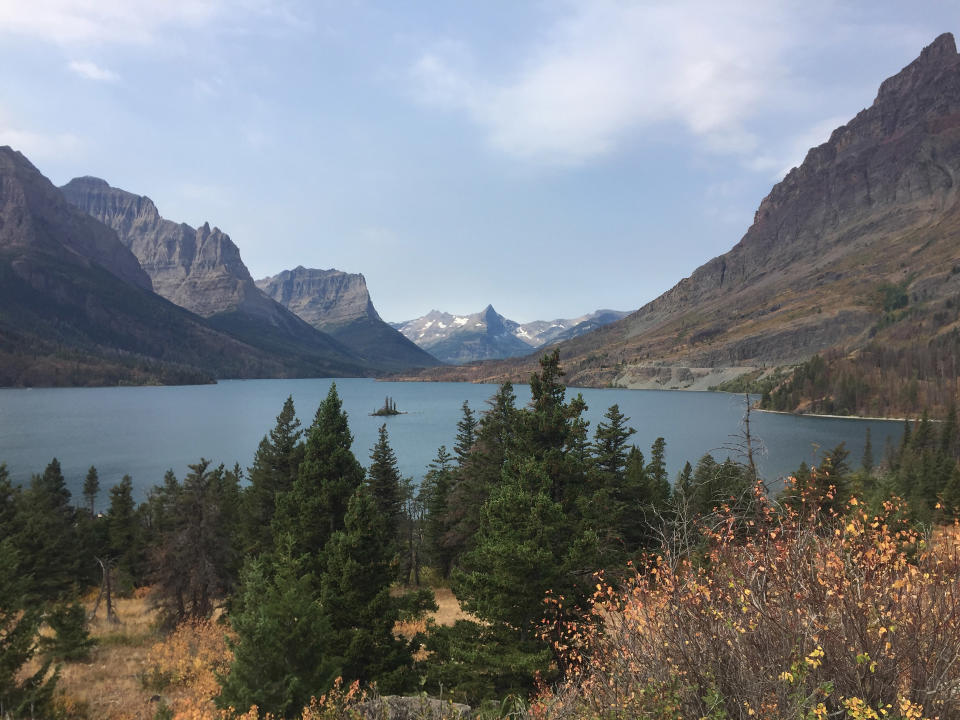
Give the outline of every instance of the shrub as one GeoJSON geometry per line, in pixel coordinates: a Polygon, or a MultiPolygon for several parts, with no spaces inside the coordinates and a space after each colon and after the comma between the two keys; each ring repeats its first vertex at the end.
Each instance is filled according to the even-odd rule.
{"type": "Polygon", "coordinates": [[[730,513],[702,531],[708,542],[707,562],[694,567],[689,560],[664,553],[647,561],[629,584],[616,588],[598,582],[591,622],[570,628],[564,650],[573,670],[562,685],[542,692],[532,710],[541,718],[775,718],[779,720],[835,717],[854,718],[960,717],[960,541],[956,532],[942,532],[934,543],[906,525],[903,501],[891,499],[876,516],[866,512],[856,498],[850,500],[844,516],[836,517],[814,510],[779,508],[758,493],[761,511],[743,522],[730,513]]]}

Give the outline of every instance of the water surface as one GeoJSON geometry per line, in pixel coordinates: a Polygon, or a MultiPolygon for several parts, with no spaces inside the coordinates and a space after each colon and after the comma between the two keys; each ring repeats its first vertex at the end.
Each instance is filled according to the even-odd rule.
{"type": "MultiPolygon", "coordinates": [[[[227,381],[205,386],[26,389],[0,389],[0,462],[6,462],[15,481],[25,483],[54,457],[60,461],[72,493],[78,497],[87,468],[94,464],[100,472],[103,504],[107,489],[125,474],[131,474],[139,500],[170,468],[182,479],[189,465],[204,457],[216,463],[250,465],[260,439],[271,429],[286,397],[292,395],[302,424],[308,425],[333,380],[323,379],[227,381]]],[[[362,379],[336,379],[355,439],[354,452],[365,466],[379,426],[385,422],[403,474],[420,479],[441,443],[452,449],[464,399],[479,412],[498,389],[493,385],[454,383],[393,383],[362,379]],[[404,414],[387,418],[371,416],[389,394],[404,414]]],[[[688,459],[693,463],[708,451],[723,457],[739,432],[744,411],[744,397],[721,393],[609,389],[569,389],[568,394],[581,392],[588,405],[591,433],[609,406],[616,403],[637,431],[632,439],[648,456],[651,443],[660,435],[667,440],[667,467],[674,476],[688,459]]],[[[886,437],[898,443],[903,423],[752,413],[752,431],[767,449],[758,458],[763,475],[771,480],[793,471],[801,461],[815,462],[819,451],[846,442],[854,468],[860,463],[866,427],[870,427],[875,458],[881,459],[886,437]]],[[[529,402],[529,387],[517,385],[518,406],[529,402]]]]}

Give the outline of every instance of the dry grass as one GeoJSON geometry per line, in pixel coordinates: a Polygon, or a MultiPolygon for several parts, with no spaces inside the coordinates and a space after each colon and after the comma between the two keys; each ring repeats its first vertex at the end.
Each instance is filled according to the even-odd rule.
{"type": "MultiPolygon", "coordinates": [[[[212,622],[199,627],[186,626],[166,639],[156,631],[156,614],[142,590],[137,597],[117,599],[114,605],[119,623],[106,622],[104,606],[90,625],[90,632],[98,641],[88,662],[70,662],[62,664],[58,686],[62,706],[67,710],[69,717],[102,720],[152,720],[162,700],[179,718],[214,717],[215,712],[210,699],[216,691],[213,669],[222,665],[227,650],[222,642],[225,630],[212,622]],[[149,681],[157,676],[164,677],[162,689],[149,681]],[[197,715],[198,706],[203,712],[197,715]]],[[[434,593],[439,610],[426,615],[440,625],[451,626],[458,620],[472,618],[461,608],[450,588],[435,588],[434,593]]],[[[396,633],[410,639],[427,628],[425,619],[416,622],[398,623],[396,633]]],[[[39,668],[40,660],[36,658],[24,671],[31,672],[39,668]]],[[[84,599],[88,612],[92,609],[95,593],[84,599]]]]}
{"type": "Polygon", "coordinates": [[[417,633],[426,631],[427,619],[431,619],[441,626],[452,626],[456,621],[461,620],[476,619],[471,615],[463,611],[457,599],[449,588],[442,587],[433,589],[436,602],[439,610],[427,614],[425,618],[421,620],[398,623],[394,630],[397,634],[409,639],[417,633]]]}
{"type": "MultiPolygon", "coordinates": [[[[156,711],[156,703],[151,701],[154,692],[144,689],[141,679],[151,647],[157,638],[154,628],[154,611],[143,596],[116,600],[115,608],[120,622],[116,624],[106,622],[102,606],[98,617],[90,623],[91,634],[99,641],[87,663],[71,662],[62,665],[58,687],[65,706],[73,710],[77,715],[112,720],[136,720],[153,718],[156,711]]],[[[88,599],[87,610],[92,609],[92,599],[88,599]]]]}

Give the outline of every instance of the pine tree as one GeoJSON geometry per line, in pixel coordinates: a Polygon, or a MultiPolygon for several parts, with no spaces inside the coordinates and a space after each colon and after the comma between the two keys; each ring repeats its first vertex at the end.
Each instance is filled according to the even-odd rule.
{"type": "Polygon", "coordinates": [[[84,661],[89,659],[91,652],[97,641],[90,636],[87,625],[86,611],[78,599],[72,602],[56,604],[45,616],[45,622],[54,633],[53,637],[42,637],[41,646],[45,654],[56,660],[75,661],[84,661]]]}
{"type": "Polygon", "coordinates": [[[446,543],[454,562],[467,549],[472,546],[480,520],[480,511],[491,491],[499,484],[513,441],[517,415],[516,396],[511,383],[507,382],[500,386],[494,397],[488,401],[488,408],[478,423],[475,442],[472,450],[459,466],[454,475],[446,523],[449,528],[446,543]]]}
{"type": "Polygon", "coordinates": [[[292,396],[288,396],[276,421],[275,427],[260,442],[252,465],[247,472],[249,484],[243,493],[242,506],[242,524],[246,553],[255,556],[267,551],[273,547],[272,524],[276,509],[277,496],[289,491],[298,473],[304,450],[301,438],[300,422],[296,417],[292,396]]]}
{"type": "Polygon", "coordinates": [[[83,493],[85,499],[91,516],[95,516],[95,501],[100,489],[99,475],[97,470],[93,465],[89,469],[84,482],[83,493]]]}
{"type": "Polygon", "coordinates": [[[873,452],[870,427],[868,426],[865,432],[865,441],[863,455],[861,465],[867,476],[872,475],[874,464],[873,452]]]}
{"type": "Polygon", "coordinates": [[[12,718],[53,717],[52,701],[57,679],[56,673],[50,674],[50,660],[43,663],[31,674],[26,674],[24,670],[37,651],[38,634],[42,615],[40,606],[30,600],[30,589],[20,561],[21,556],[12,537],[0,538],[0,716],[12,718]]]}
{"type": "Polygon", "coordinates": [[[110,505],[107,515],[107,524],[110,558],[116,563],[118,588],[123,592],[129,592],[142,578],[142,568],[144,548],[141,530],[132,494],[132,481],[129,475],[125,475],[119,483],[110,489],[110,505]]]}
{"type": "Polygon", "coordinates": [[[378,439],[371,452],[371,464],[368,469],[368,482],[371,493],[379,511],[383,516],[388,532],[387,537],[396,540],[403,511],[403,503],[400,473],[396,456],[390,445],[386,424],[382,424],[378,431],[378,439]]]}
{"type": "Polygon", "coordinates": [[[208,617],[214,609],[215,602],[226,594],[233,585],[238,555],[234,543],[237,479],[234,473],[225,472],[222,465],[211,470],[209,461],[203,459],[189,467],[190,471],[175,497],[174,516],[169,527],[162,532],[155,557],[154,600],[160,608],[165,624],[176,624],[186,619],[208,617]]]}
{"type": "Polygon", "coordinates": [[[304,571],[303,564],[291,555],[292,541],[285,537],[279,539],[276,553],[251,558],[242,569],[239,589],[229,617],[236,638],[228,641],[234,656],[228,673],[218,678],[223,690],[216,700],[220,707],[244,710],[256,704],[262,717],[268,712],[280,717],[298,717],[312,696],[318,696],[331,687],[336,669],[330,661],[326,644],[331,630],[314,591],[316,580],[304,571]]]}
{"type": "Polygon", "coordinates": [[[394,627],[399,617],[399,600],[390,595],[392,548],[396,535],[371,486],[365,483],[356,491],[349,504],[344,529],[335,533],[326,549],[327,565],[321,580],[321,603],[330,631],[326,647],[345,682],[356,680],[365,683],[376,681],[382,692],[393,692],[403,689],[410,681],[409,671],[412,661],[411,648],[394,634],[394,627]]]}
{"type": "Polygon", "coordinates": [[[450,509],[449,505],[453,476],[453,458],[447,451],[445,446],[441,445],[434,460],[430,464],[420,488],[420,498],[426,512],[424,528],[425,542],[429,560],[437,569],[444,578],[449,576],[454,560],[454,554],[449,544],[447,536],[450,531],[450,509]]]}
{"type": "Polygon", "coordinates": [[[457,432],[456,441],[454,445],[454,454],[456,455],[458,467],[462,467],[473,449],[476,441],[477,421],[475,416],[466,399],[462,405],[462,416],[457,425],[457,432]]]}
{"type": "Polygon", "coordinates": [[[48,465],[42,475],[33,475],[28,489],[20,494],[19,521],[22,525],[17,540],[23,571],[32,578],[32,587],[35,597],[43,601],[58,600],[70,595],[77,576],[78,560],[78,545],[75,527],[76,513],[58,461],[54,458],[48,465]]]}
{"type": "Polygon", "coordinates": [[[303,460],[291,489],[279,497],[273,528],[276,534],[288,534],[294,541],[293,553],[314,558],[306,568],[318,579],[323,567],[322,552],[332,534],[342,528],[348,501],[354,491],[363,481],[364,471],[351,450],[353,438],[350,432],[346,413],[342,409],[342,403],[334,383],[318,408],[314,421],[308,431],[303,460]]]}
{"type": "Polygon", "coordinates": [[[651,448],[651,459],[646,469],[648,481],[648,501],[654,509],[660,510],[668,504],[671,490],[666,468],[665,455],[666,444],[664,438],[658,437],[654,442],[651,448]]]}
{"type": "Polygon", "coordinates": [[[625,477],[628,451],[628,439],[635,433],[635,429],[626,425],[627,418],[620,411],[618,405],[614,403],[604,416],[608,423],[601,422],[597,425],[593,447],[593,452],[596,466],[603,475],[602,482],[607,483],[622,483],[625,477]]]}
{"type": "Polygon", "coordinates": [[[951,403],[944,421],[941,426],[939,445],[940,452],[955,461],[960,459],[960,430],[958,430],[958,424],[957,409],[955,403],[951,403]]]}

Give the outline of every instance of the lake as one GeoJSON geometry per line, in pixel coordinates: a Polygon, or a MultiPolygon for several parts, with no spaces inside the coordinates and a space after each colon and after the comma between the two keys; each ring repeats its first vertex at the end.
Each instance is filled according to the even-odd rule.
{"type": "MultiPolygon", "coordinates": [[[[326,379],[226,381],[204,386],[28,389],[0,389],[0,462],[5,462],[15,482],[28,483],[31,473],[42,471],[51,458],[57,457],[76,500],[89,465],[97,466],[103,488],[98,507],[106,505],[107,490],[125,474],[131,475],[139,501],[171,468],[182,480],[189,465],[202,457],[231,466],[248,467],[260,440],[272,427],[286,397],[292,395],[302,424],[307,426],[333,381],[326,379]]],[[[365,466],[379,426],[385,422],[403,474],[420,479],[441,443],[452,449],[463,400],[481,412],[497,386],[459,383],[394,383],[363,379],[336,379],[355,440],[353,450],[365,466]],[[369,415],[382,404],[388,395],[405,414],[386,418],[369,415]]],[[[745,398],[723,393],[611,389],[569,389],[568,396],[580,392],[589,406],[587,416],[593,430],[611,404],[617,404],[637,431],[631,440],[649,457],[649,447],[659,435],[667,439],[667,465],[673,477],[688,459],[693,465],[707,451],[724,458],[741,426],[745,398]]],[[[867,426],[871,428],[875,460],[882,459],[885,441],[900,442],[902,422],[806,417],[754,412],[751,416],[752,433],[766,448],[757,461],[761,471],[769,481],[794,471],[801,461],[815,462],[819,451],[846,441],[852,467],[859,466],[867,426]]],[[[530,401],[529,387],[515,386],[519,406],[530,401]]]]}

